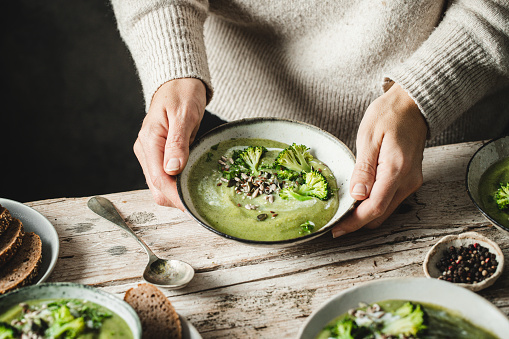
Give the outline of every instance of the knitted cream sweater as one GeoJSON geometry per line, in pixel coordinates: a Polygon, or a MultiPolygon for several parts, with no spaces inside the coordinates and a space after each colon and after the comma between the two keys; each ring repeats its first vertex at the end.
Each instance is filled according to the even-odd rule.
{"type": "Polygon", "coordinates": [[[209,102],[207,109],[225,120],[259,116],[276,116],[304,121],[326,129],[353,147],[358,126],[368,105],[395,81],[406,89],[419,106],[430,127],[431,145],[494,137],[509,123],[509,0],[419,0],[209,0],[112,0],[119,30],[135,61],[148,107],[154,93],[160,85],[174,78],[191,77],[200,79],[206,84],[209,102]]]}

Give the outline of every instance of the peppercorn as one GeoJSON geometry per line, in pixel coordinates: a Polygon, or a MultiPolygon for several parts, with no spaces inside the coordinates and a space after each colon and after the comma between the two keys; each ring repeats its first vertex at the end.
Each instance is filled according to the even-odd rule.
{"type": "Polygon", "coordinates": [[[461,246],[458,248],[451,246],[443,252],[442,256],[436,264],[436,267],[443,273],[437,279],[460,283],[473,283],[480,282],[492,276],[496,271],[498,264],[495,254],[491,253],[488,248],[484,247],[478,243],[474,243],[465,247],[461,246]]]}

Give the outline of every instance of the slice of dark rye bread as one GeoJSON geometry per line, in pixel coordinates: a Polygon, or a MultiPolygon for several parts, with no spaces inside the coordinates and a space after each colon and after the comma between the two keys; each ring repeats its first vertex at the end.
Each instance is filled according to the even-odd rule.
{"type": "Polygon", "coordinates": [[[0,269],[0,295],[14,289],[19,288],[31,283],[37,276],[40,268],[42,255],[42,243],[40,238],[37,234],[30,232],[24,235],[21,247],[20,247],[15,256],[0,269]]]}
{"type": "Polygon", "coordinates": [[[13,218],[8,209],[0,205],[0,236],[4,233],[9,226],[13,218]]]}
{"type": "Polygon", "coordinates": [[[164,293],[153,285],[146,283],[138,284],[138,287],[129,289],[124,296],[124,300],[131,305],[138,315],[142,325],[143,335],[143,339],[161,338],[174,339],[181,339],[182,335],[182,331],[179,316],[164,293]]]}
{"type": "Polygon", "coordinates": [[[22,244],[23,237],[24,233],[23,225],[19,219],[12,219],[11,223],[7,229],[0,237],[0,271],[4,271],[3,270],[2,266],[12,258],[13,258],[16,253],[19,249],[22,244]]]}

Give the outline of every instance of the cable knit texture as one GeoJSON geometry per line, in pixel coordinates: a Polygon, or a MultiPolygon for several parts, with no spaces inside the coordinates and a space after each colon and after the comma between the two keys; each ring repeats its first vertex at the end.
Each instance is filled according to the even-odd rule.
{"type": "Polygon", "coordinates": [[[358,127],[367,106],[394,82],[400,84],[416,102],[430,127],[430,145],[488,138],[498,135],[509,122],[509,4],[508,0],[406,1],[341,0],[332,2],[321,0],[224,0],[214,1],[182,0],[164,1],[138,0],[112,0],[120,33],[132,53],[142,84],[147,110],[154,93],[160,85],[172,79],[190,77],[201,79],[207,87],[208,101],[207,109],[225,120],[259,116],[273,116],[305,121],[328,130],[353,148],[358,127]]]}

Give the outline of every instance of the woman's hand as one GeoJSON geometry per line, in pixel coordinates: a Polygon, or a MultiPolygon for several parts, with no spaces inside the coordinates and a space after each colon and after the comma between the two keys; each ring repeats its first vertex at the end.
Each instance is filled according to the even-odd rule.
{"type": "Polygon", "coordinates": [[[206,102],[206,89],[201,80],[190,78],[172,80],[162,85],[154,95],[148,112],[144,120],[136,141],[134,145],[134,151],[142,168],[149,188],[153,195],[155,202],[160,205],[176,207],[183,210],[184,208],[178,196],[175,177],[186,166],[189,154],[189,146],[195,137],[204,113],[206,102]]]}
{"type": "Polygon", "coordinates": [[[351,179],[350,190],[351,197],[362,201],[345,220],[336,225],[332,231],[334,237],[338,237],[344,234],[352,232],[362,227],[375,228],[388,218],[401,202],[420,187],[423,181],[422,170],[423,153],[428,130],[425,120],[419,109],[411,98],[399,85],[394,84],[387,92],[373,102],[368,108],[361,122],[357,137],[357,159],[351,179]]]}

